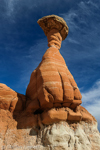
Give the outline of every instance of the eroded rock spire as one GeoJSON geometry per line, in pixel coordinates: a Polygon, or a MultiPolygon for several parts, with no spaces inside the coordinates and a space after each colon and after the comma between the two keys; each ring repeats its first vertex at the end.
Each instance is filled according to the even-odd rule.
{"type": "Polygon", "coordinates": [[[27,101],[27,109],[30,111],[36,111],[35,109],[38,109],[45,110],[57,107],[68,107],[74,110],[74,109],[82,103],[81,98],[82,98],[81,94],[73,77],[67,67],[64,59],[60,53],[59,50],[60,49],[62,40],[64,40],[68,34],[68,27],[65,21],[60,17],[53,15],[49,16],[47,16],[42,18],[38,20],[38,23],[43,30],[48,40],[48,45],[49,47],[45,53],[39,66],[33,72],[31,75],[30,82],[28,86],[26,92],[26,96],[32,101],[27,101]],[[34,108],[34,106],[38,107],[34,108]]]}
{"type": "Polygon", "coordinates": [[[52,16],[47,16],[42,18],[38,20],[38,24],[40,25],[48,39],[48,44],[49,48],[46,51],[42,58],[42,60],[38,67],[32,72],[30,79],[30,81],[26,90],[26,94],[25,96],[14,91],[5,85],[4,84],[0,84],[0,108],[4,113],[4,110],[12,114],[14,119],[17,121],[17,127],[20,128],[35,127],[43,125],[47,125],[55,123],[61,121],[92,121],[96,121],[94,117],[83,107],[80,104],[82,103],[81,99],[82,97],[77,85],[72,75],[68,69],[67,67],[64,59],[60,53],[59,50],[60,49],[62,40],[64,40],[68,34],[68,27],[66,23],[62,18],[55,15],[50,15],[52,16]]]}
{"type": "Polygon", "coordinates": [[[0,149],[23,149],[21,150],[30,149],[46,149],[44,150],[51,149],[51,150],[58,149],[66,149],[64,150],[71,149],[83,149],[94,149],[100,150],[100,135],[97,129],[97,121],[85,108],[80,105],[82,102],[81,100],[82,96],[72,75],[68,69],[64,60],[59,51],[61,46],[61,42],[65,39],[68,33],[68,28],[65,21],[60,17],[53,15],[41,18],[38,22],[44,31],[45,35],[47,36],[48,42],[49,47],[45,53],[39,66],[32,72],[29,84],[26,90],[26,95],[19,94],[8,87],[4,84],[0,83],[0,149]]]}

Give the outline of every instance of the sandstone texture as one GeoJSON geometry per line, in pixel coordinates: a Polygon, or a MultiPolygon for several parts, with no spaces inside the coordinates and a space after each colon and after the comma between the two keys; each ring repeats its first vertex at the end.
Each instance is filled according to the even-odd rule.
{"type": "MultiPolygon", "coordinates": [[[[19,128],[25,128],[35,126],[37,126],[37,115],[35,115],[31,113],[31,114],[26,112],[25,107],[26,100],[26,96],[18,93],[14,91],[10,88],[4,84],[0,83],[0,107],[1,115],[2,119],[4,116],[4,120],[8,121],[7,120],[5,117],[7,116],[3,114],[3,112],[2,114],[3,110],[6,115],[6,113],[16,120],[16,127],[19,128]],[[6,111],[4,111],[5,109],[6,111]]],[[[3,128],[2,122],[1,124],[0,122],[0,126],[3,128]]]]}
{"type": "Polygon", "coordinates": [[[100,150],[100,134],[98,130],[97,129],[97,122],[95,121],[90,122],[79,121],[81,122],[62,121],[58,123],[55,123],[51,125],[42,125],[41,128],[35,127],[36,126],[24,128],[23,129],[17,128],[17,122],[13,118],[12,113],[7,110],[0,109],[0,150],[100,150]]]}
{"type": "Polygon", "coordinates": [[[50,16],[46,16],[38,20],[38,23],[43,30],[46,36],[47,36],[48,32],[53,29],[57,29],[60,33],[62,37],[62,41],[63,40],[67,37],[68,33],[68,27],[66,23],[63,18],[60,17],[56,15],[48,15],[50,16]]]}
{"type": "Polygon", "coordinates": [[[17,124],[16,128],[17,127],[19,129],[30,127],[38,127],[43,125],[47,125],[55,123],[62,121],[86,121],[90,122],[92,121],[96,121],[94,117],[83,107],[79,105],[75,110],[75,111],[70,108],[63,106],[64,107],[55,106],[55,108],[52,108],[48,110],[45,109],[41,111],[41,109],[37,109],[36,112],[31,111],[31,107],[29,112],[26,105],[28,100],[28,102],[30,102],[32,108],[38,106],[35,104],[33,105],[34,100],[33,102],[32,100],[32,104],[30,99],[27,100],[27,97],[24,95],[18,93],[14,91],[5,85],[4,84],[0,84],[0,110],[6,110],[11,113],[13,118],[16,120],[17,124]]]}
{"type": "Polygon", "coordinates": [[[3,109],[8,110],[13,113],[14,109],[16,111],[14,112],[19,112],[23,110],[24,110],[26,99],[26,97],[25,96],[14,91],[10,88],[4,84],[0,83],[0,108],[3,109]]]}
{"type": "Polygon", "coordinates": [[[49,47],[43,56],[42,60],[38,67],[32,72],[29,84],[26,90],[26,96],[27,98],[26,107],[27,112],[34,112],[38,110],[41,111],[48,110],[52,108],[56,108],[68,107],[74,110],[82,103],[81,99],[82,97],[77,85],[65,62],[64,58],[60,54],[59,50],[61,46],[61,42],[65,39],[68,33],[68,28],[66,23],[62,18],[55,15],[49,15],[51,16],[46,16],[38,20],[38,22],[41,27],[45,33],[47,37],[48,41],[48,45],[49,47]]]}
{"type": "Polygon", "coordinates": [[[52,29],[48,34],[47,36],[48,40],[48,45],[50,46],[45,53],[40,64],[39,65],[33,72],[31,75],[30,82],[27,88],[26,93],[27,98],[28,98],[32,101],[28,101],[27,99],[27,110],[35,112],[38,109],[36,108],[40,108],[42,110],[44,110],[54,108],[57,106],[58,107],[68,107],[74,110],[76,107],[82,103],[81,99],[82,97],[80,92],[74,79],[72,75],[68,69],[65,62],[58,49],[60,49],[62,38],[60,34],[57,29],[52,29]]]}
{"type": "Polygon", "coordinates": [[[42,18],[38,20],[38,22],[47,37],[48,41],[48,45],[49,47],[43,56],[42,60],[37,68],[32,72],[28,86],[26,90],[26,95],[21,94],[16,92],[4,84],[0,83],[0,150],[100,150],[100,134],[97,128],[97,121],[85,108],[81,106],[82,100],[81,102],[82,96],[78,87],[64,60],[59,51],[61,46],[61,42],[65,39],[68,33],[68,28],[66,22],[62,18],[55,15],[50,15],[52,16],[47,16],[42,18]]]}
{"type": "Polygon", "coordinates": [[[95,122],[96,120],[84,107],[80,106],[78,106],[76,112],[75,112],[69,108],[68,107],[58,108],[56,109],[54,108],[47,111],[44,111],[44,112],[40,114],[41,123],[45,125],[47,125],[55,123],[62,121],[78,121],[78,122],[82,121],[89,122],[93,122],[91,121],[95,122]]]}

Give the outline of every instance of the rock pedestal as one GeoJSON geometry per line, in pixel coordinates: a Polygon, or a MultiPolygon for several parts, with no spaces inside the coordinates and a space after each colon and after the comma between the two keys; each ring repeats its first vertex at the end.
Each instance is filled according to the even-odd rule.
{"type": "Polygon", "coordinates": [[[81,99],[82,97],[77,85],[72,75],[68,69],[64,60],[59,51],[61,46],[62,40],[64,40],[68,34],[68,27],[65,21],[60,17],[53,15],[47,16],[38,20],[38,24],[40,25],[48,39],[48,45],[49,47],[43,56],[42,60],[38,67],[32,72],[31,76],[30,81],[26,90],[26,95],[19,94],[8,87],[4,84],[0,84],[0,150],[60,150],[100,150],[100,134],[97,129],[97,121],[85,108],[80,105],[82,103],[81,99]]]}
{"type": "Polygon", "coordinates": [[[26,96],[32,101],[27,101],[27,110],[35,112],[37,109],[46,110],[57,107],[58,108],[64,107],[68,107],[74,110],[78,106],[82,103],[81,99],[82,97],[80,92],[74,79],[72,75],[68,69],[64,60],[59,51],[61,44],[62,40],[64,40],[68,33],[68,29],[67,25],[65,21],[59,17],[54,15],[51,15],[38,20],[39,25],[40,25],[47,36],[48,41],[48,45],[49,47],[45,53],[39,66],[33,72],[31,75],[30,82],[28,86],[26,92],[26,96]],[[38,107],[34,108],[35,102],[37,104],[36,106],[38,107]]]}

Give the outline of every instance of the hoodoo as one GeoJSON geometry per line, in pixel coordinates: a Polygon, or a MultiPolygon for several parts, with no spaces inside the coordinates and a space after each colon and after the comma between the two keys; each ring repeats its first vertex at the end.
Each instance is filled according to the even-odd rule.
{"type": "Polygon", "coordinates": [[[43,18],[38,20],[38,24],[40,25],[44,32],[47,37],[48,41],[48,45],[49,47],[45,53],[40,64],[39,65],[33,72],[31,75],[30,83],[29,84],[26,91],[26,96],[30,98],[33,102],[30,101],[30,104],[28,100],[27,103],[27,109],[32,109],[32,111],[35,111],[35,109],[29,108],[33,106],[32,105],[31,103],[37,103],[41,105],[39,107],[44,110],[47,109],[55,107],[55,106],[60,107],[68,107],[74,110],[76,107],[82,103],[81,99],[82,97],[80,92],[74,79],[72,75],[68,69],[64,60],[64,59],[60,53],[59,50],[61,46],[61,42],[65,39],[68,33],[68,27],[65,21],[60,17],[53,15],[50,16],[44,17],[43,18]]]}
{"type": "Polygon", "coordinates": [[[48,48],[42,58],[42,60],[37,68],[32,72],[29,83],[26,90],[26,94],[25,96],[21,94],[17,93],[5,85],[4,84],[0,84],[0,108],[5,110],[9,110],[13,115],[13,116],[18,123],[18,127],[21,128],[31,127],[32,125],[39,126],[42,124],[48,125],[51,124],[61,121],[80,121],[84,120],[85,121],[91,121],[95,120],[90,113],[87,112],[85,108],[81,106],[82,100],[81,102],[82,96],[76,83],[66,64],[64,59],[60,53],[59,50],[61,46],[62,40],[63,40],[67,37],[68,33],[68,27],[65,21],[61,17],[54,15],[50,15],[42,18],[38,20],[38,23],[43,30],[48,40],[48,48]],[[32,121],[29,121],[31,117],[32,121]]]}
{"type": "MultiPolygon", "coordinates": [[[[66,64],[64,59],[60,53],[59,50],[61,46],[61,42],[67,37],[68,33],[68,27],[66,23],[62,18],[55,15],[51,15],[42,18],[38,20],[38,23],[43,30],[48,40],[48,47],[49,47],[42,58],[42,60],[38,67],[32,72],[29,84],[26,91],[27,100],[26,105],[26,110],[29,112],[43,112],[45,113],[41,114],[43,121],[48,115],[48,117],[47,121],[51,115],[53,119],[53,116],[55,119],[57,115],[57,120],[75,120],[79,121],[86,116],[83,112],[78,111],[81,106],[79,105],[82,103],[81,99],[82,97],[78,87],[75,81],[66,64]],[[63,111],[61,111],[62,109],[63,107],[63,111]],[[58,110],[55,109],[58,108],[58,110]],[[67,116],[65,117],[62,116],[67,116]]],[[[91,117],[87,117],[86,119],[92,119],[91,117]]]]}
{"type": "Polygon", "coordinates": [[[62,56],[59,51],[61,46],[62,41],[67,37],[68,33],[68,27],[66,23],[62,18],[55,15],[49,15],[51,16],[46,16],[38,20],[38,23],[43,30],[48,40],[48,48],[42,58],[42,60],[37,68],[32,72],[29,83],[26,90],[26,95],[19,94],[8,87],[4,84],[0,83],[0,150],[33,150],[31,149],[38,150],[100,150],[100,134],[97,128],[97,121],[85,108],[81,106],[82,100],[81,102],[82,96],[79,89],[62,56]]]}

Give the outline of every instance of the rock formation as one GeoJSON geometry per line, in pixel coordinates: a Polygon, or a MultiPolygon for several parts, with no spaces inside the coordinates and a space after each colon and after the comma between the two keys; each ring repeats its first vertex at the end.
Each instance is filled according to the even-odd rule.
{"type": "Polygon", "coordinates": [[[19,112],[21,111],[24,110],[25,104],[26,99],[25,96],[14,91],[8,87],[4,84],[1,84],[0,82],[0,108],[5,110],[9,110],[12,114],[14,112],[12,111],[19,112]]]}
{"type": "Polygon", "coordinates": [[[60,50],[62,40],[64,40],[68,33],[68,28],[64,20],[59,17],[52,15],[51,16],[43,17],[42,19],[38,20],[39,25],[41,26],[47,36],[48,40],[48,45],[49,47],[45,53],[40,64],[39,65],[33,72],[31,75],[30,82],[27,88],[26,92],[26,96],[30,98],[31,102],[27,101],[27,109],[31,110],[34,112],[35,110],[34,105],[35,103],[39,105],[37,106],[36,104],[36,106],[42,110],[58,107],[70,107],[71,109],[75,109],[76,107],[82,103],[81,98],[82,98],[81,94],[73,77],[68,69],[64,60],[59,51],[59,48],[60,50]],[[33,108],[30,107],[34,106],[33,107],[33,108]]]}
{"type": "MultiPolygon", "coordinates": [[[[43,57],[41,62],[37,68],[33,71],[31,75],[30,82],[27,88],[26,93],[27,98],[26,107],[27,112],[31,112],[40,111],[42,112],[45,111],[42,115],[41,113],[42,118],[47,114],[49,114],[49,119],[52,113],[59,117],[60,120],[75,120],[79,121],[83,119],[84,119],[85,114],[84,112],[76,111],[78,107],[82,102],[81,100],[82,96],[72,75],[68,69],[64,60],[59,51],[61,44],[62,40],[64,40],[68,34],[68,27],[65,21],[61,18],[57,16],[53,15],[51,15],[38,20],[38,24],[41,26],[46,36],[47,34],[48,44],[49,48],[48,48],[43,57]],[[70,108],[69,111],[65,110],[59,112],[60,109],[59,110],[55,110],[55,108],[63,108],[64,107],[70,108]],[[64,115],[67,116],[63,118],[64,115]],[[62,114],[61,116],[58,114],[62,114]]],[[[86,117],[91,120],[90,118],[86,117]]]]}
{"type": "Polygon", "coordinates": [[[48,45],[49,47],[45,53],[39,66],[32,72],[31,76],[30,81],[26,90],[26,95],[19,94],[8,87],[4,84],[0,83],[0,150],[30,150],[28,149],[35,150],[100,150],[100,135],[97,129],[97,121],[85,108],[80,105],[82,103],[81,99],[82,97],[78,87],[72,75],[68,69],[64,60],[59,51],[61,44],[62,40],[64,40],[68,34],[68,27],[65,21],[60,17],[53,15],[47,16],[38,20],[38,24],[40,25],[48,39],[48,45]]]}

